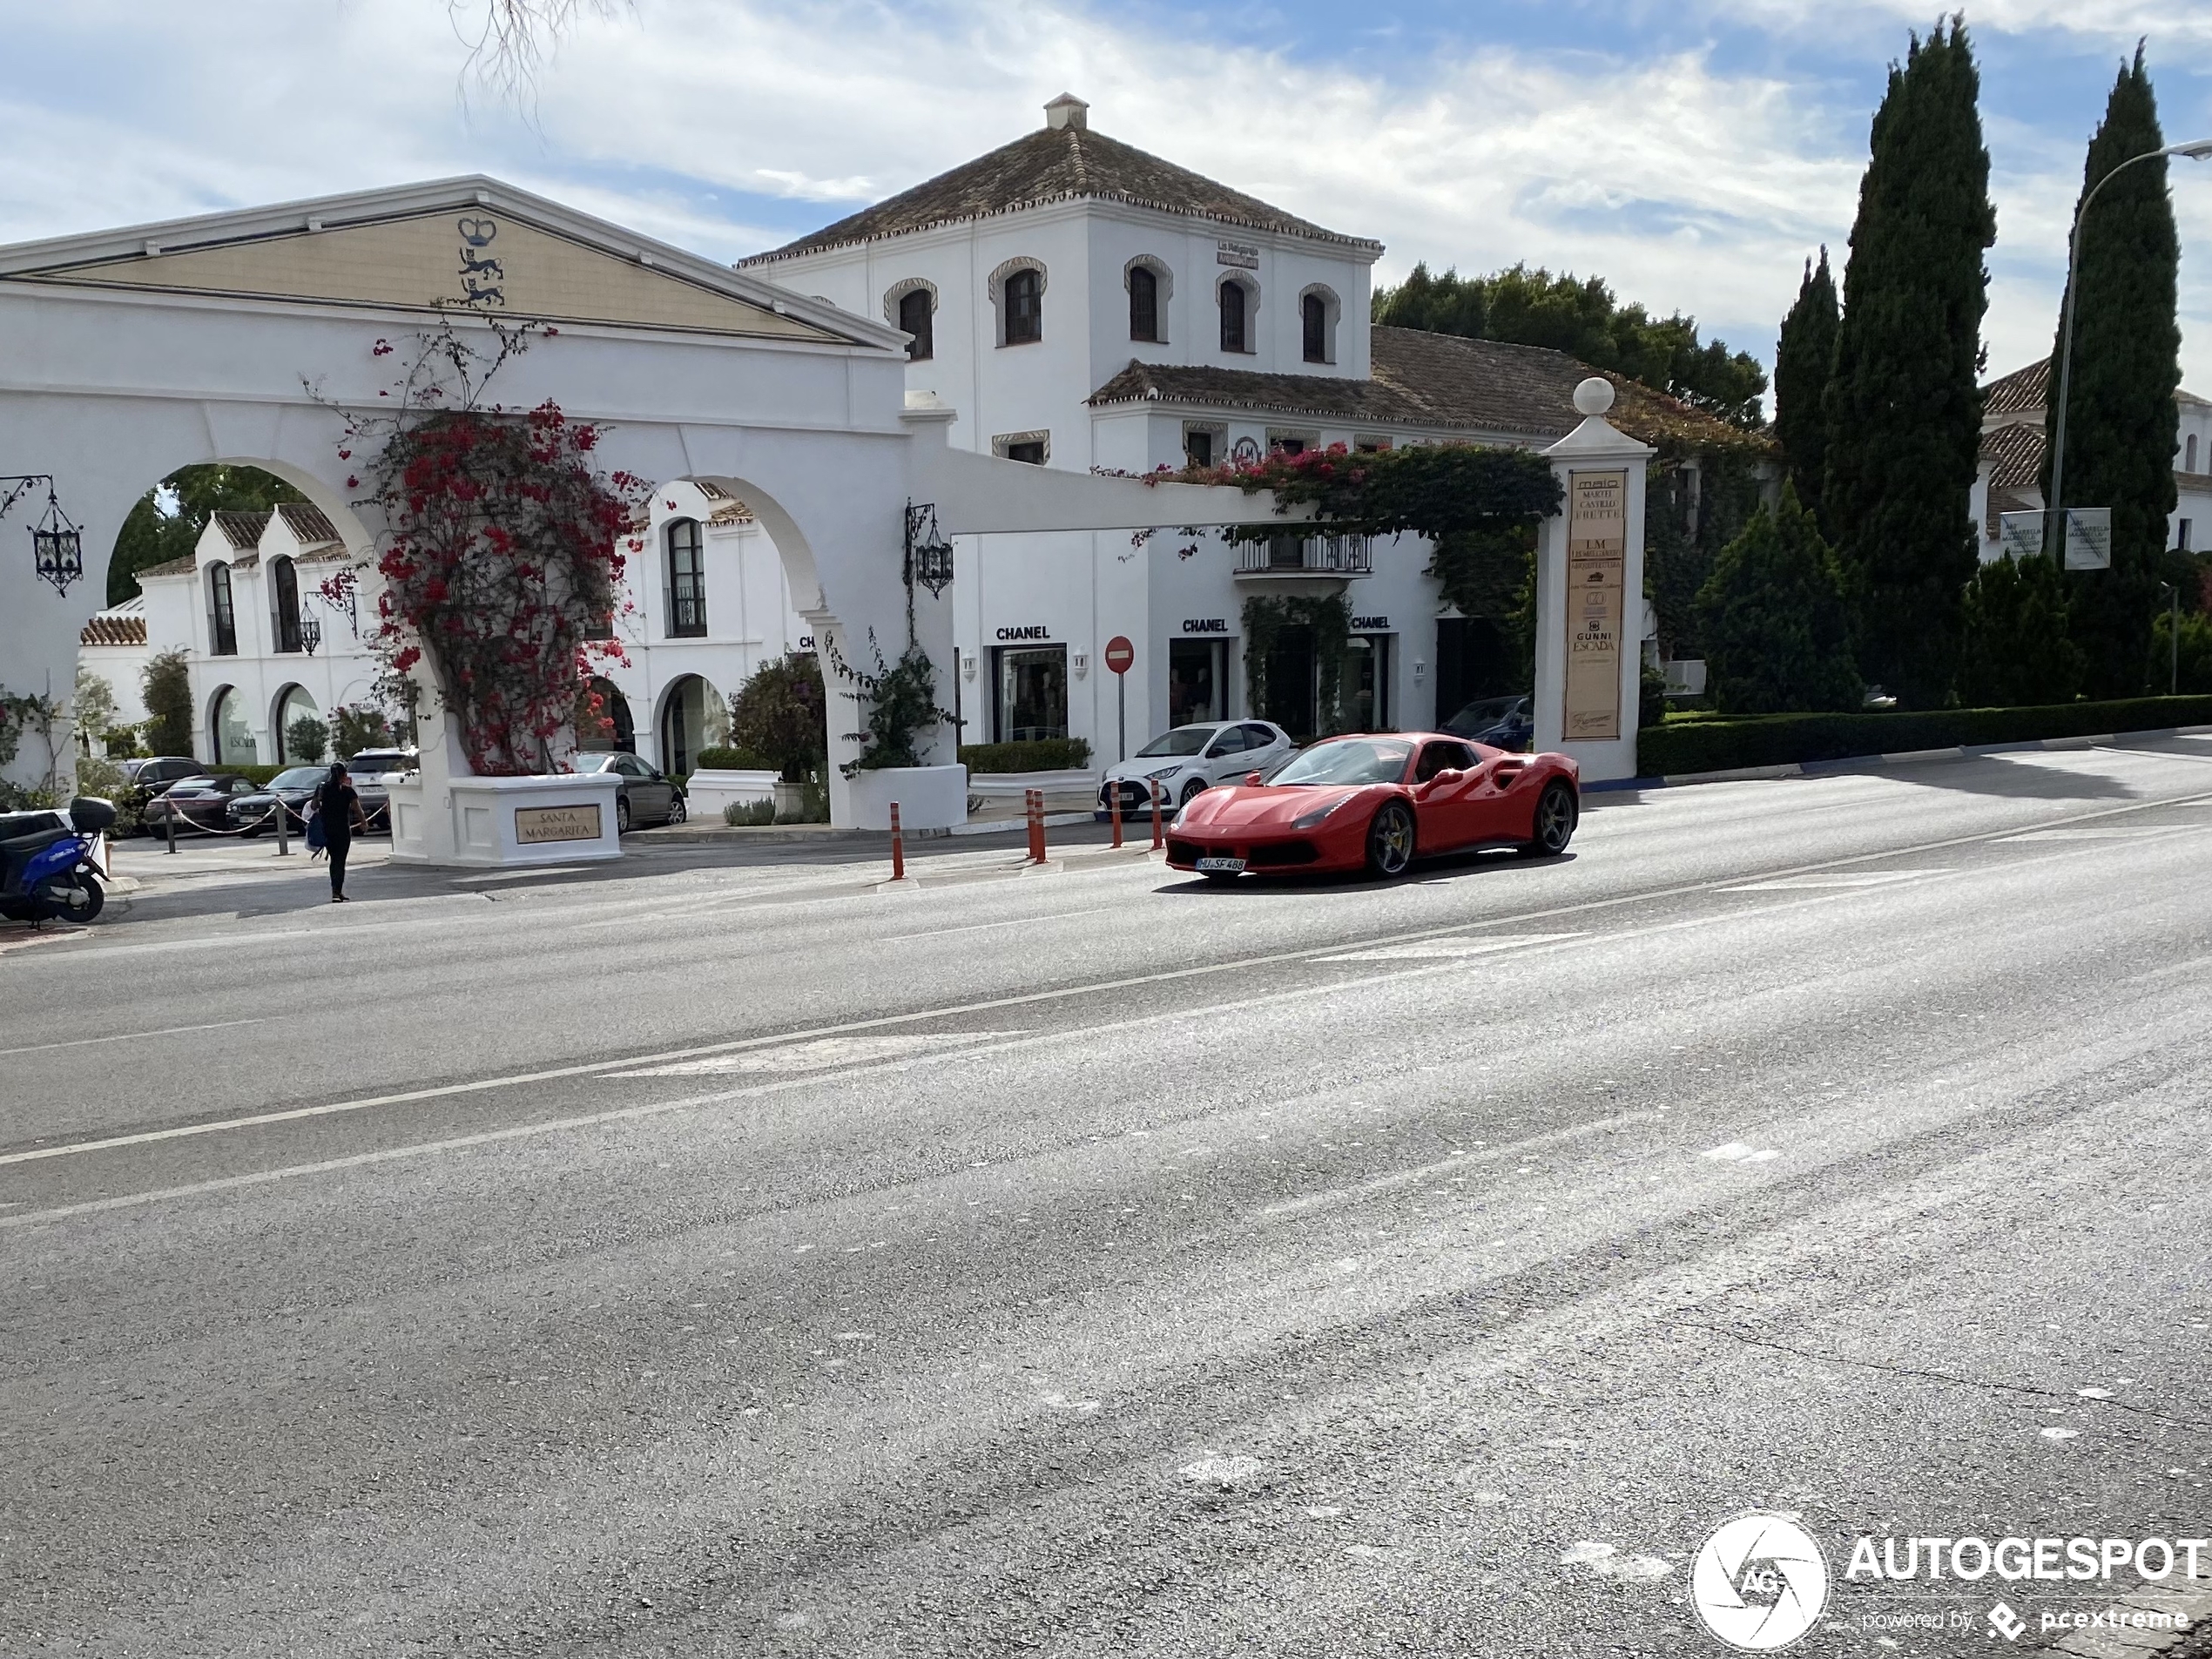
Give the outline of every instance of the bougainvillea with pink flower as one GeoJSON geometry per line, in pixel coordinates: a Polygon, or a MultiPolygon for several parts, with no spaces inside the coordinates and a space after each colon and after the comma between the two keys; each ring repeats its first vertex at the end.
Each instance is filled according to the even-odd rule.
{"type": "Polygon", "coordinates": [[[346,446],[366,455],[355,476],[384,525],[374,566],[381,579],[372,642],[395,675],[427,666],[446,706],[456,714],[469,768],[482,775],[527,774],[548,769],[556,739],[593,718],[588,682],[599,664],[626,661],[612,624],[630,607],[621,582],[628,556],[638,550],[650,485],[621,471],[604,475],[594,465],[600,430],[570,418],[550,401],[524,413],[477,406],[475,395],[493,368],[527,343],[527,334],[502,335],[497,359],[476,354],[446,329],[428,342],[422,361],[459,371],[444,376],[410,372],[395,419],[349,421],[346,446]]]}

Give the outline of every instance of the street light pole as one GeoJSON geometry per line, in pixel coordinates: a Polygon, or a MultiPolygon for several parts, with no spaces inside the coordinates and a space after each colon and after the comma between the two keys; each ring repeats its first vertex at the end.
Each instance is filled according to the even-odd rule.
{"type": "Polygon", "coordinates": [[[2047,504],[2046,551],[2050,552],[2054,526],[2058,548],[2064,547],[2064,470],[2078,260],[2081,227],[2088,208],[2105,185],[2124,169],[2138,162],[2179,156],[2195,159],[2212,158],[2212,138],[2173,145],[2127,158],[2110,170],[2086,193],[2076,212],[2069,235],[2067,273],[2062,307],[2060,375],[2056,424],[2052,456],[2050,498],[2047,504]]]}

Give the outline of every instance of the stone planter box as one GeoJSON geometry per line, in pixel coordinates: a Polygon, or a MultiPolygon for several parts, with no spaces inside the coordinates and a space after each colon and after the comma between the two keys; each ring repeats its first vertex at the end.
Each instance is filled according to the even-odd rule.
{"type": "Polygon", "coordinates": [[[732,805],[752,805],[779,799],[779,775],[774,770],[731,770],[702,768],[691,773],[686,786],[688,810],[692,819],[718,823],[723,821],[725,808],[732,805]]]}
{"type": "Polygon", "coordinates": [[[963,765],[862,771],[849,780],[849,797],[854,827],[868,829],[888,829],[890,805],[895,800],[900,806],[902,829],[910,831],[949,829],[966,821],[969,774],[963,765]]]}
{"type": "Polygon", "coordinates": [[[500,867],[606,860],[623,856],[615,823],[618,777],[604,772],[524,777],[461,777],[450,779],[434,800],[419,774],[390,782],[394,861],[500,867]],[[448,815],[452,856],[440,856],[439,814],[448,815]]]}

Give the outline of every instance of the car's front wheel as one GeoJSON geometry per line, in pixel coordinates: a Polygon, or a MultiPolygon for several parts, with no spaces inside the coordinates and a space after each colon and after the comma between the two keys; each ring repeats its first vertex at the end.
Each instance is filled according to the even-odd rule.
{"type": "Polygon", "coordinates": [[[1577,826],[1579,814],[1574,792],[1565,782],[1555,779],[1547,786],[1538,801],[1534,816],[1531,839],[1519,848],[1525,856],[1556,856],[1564,853],[1577,826]]]}
{"type": "Polygon", "coordinates": [[[667,821],[672,825],[679,825],[687,821],[687,806],[685,797],[679,794],[672,799],[667,821]]]}
{"type": "Polygon", "coordinates": [[[1178,805],[1186,806],[1207,788],[1207,785],[1203,779],[1192,779],[1184,785],[1180,793],[1178,805]]]}
{"type": "Polygon", "coordinates": [[[1403,873],[1411,863],[1415,840],[1415,827],[1411,812],[1401,801],[1388,801],[1374,814],[1367,837],[1367,867],[1372,874],[1392,879],[1403,873]]]}
{"type": "Polygon", "coordinates": [[[618,835],[630,833],[632,823],[631,806],[627,798],[618,798],[616,808],[616,823],[618,835]]]}

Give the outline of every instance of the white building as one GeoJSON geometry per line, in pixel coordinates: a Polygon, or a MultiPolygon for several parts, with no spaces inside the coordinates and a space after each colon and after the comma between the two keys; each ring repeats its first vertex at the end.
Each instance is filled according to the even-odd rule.
{"type": "MultiPolygon", "coordinates": [[[[1356,449],[1446,439],[1542,447],[1576,426],[1572,388],[1594,371],[1561,353],[1369,325],[1375,241],[1325,229],[1090,129],[1084,103],[1064,94],[1046,107],[1046,125],[1010,144],[783,247],[742,262],[741,269],[903,328],[909,335],[908,403],[951,407],[954,445],[1051,468],[1136,473],[1339,443],[1356,449]]],[[[1073,735],[1109,759],[1182,720],[1254,714],[1294,732],[1431,725],[1476,695],[1528,689],[1506,682],[1501,639],[1490,623],[1441,613],[1426,543],[1411,536],[1371,548],[1285,537],[1255,548],[1164,531],[1140,542],[1125,532],[961,538],[953,591],[965,741],[1073,735]],[[1293,624],[1275,633],[1263,707],[1246,706],[1245,604],[1257,597],[1345,597],[1352,624],[1335,709],[1320,709],[1312,631],[1293,624]],[[1135,647],[1125,693],[1101,664],[1104,645],[1118,635],[1135,647]]],[[[1624,381],[1613,419],[1631,434],[1659,400],[1624,381]]]]}
{"type": "MultiPolygon", "coordinates": [[[[2004,376],[1986,386],[1981,448],[1972,509],[1981,535],[1980,556],[1985,563],[2003,556],[2000,522],[2006,512],[2041,512],[2047,508],[2040,481],[2047,452],[2046,426],[2050,361],[2047,357],[2004,376]]],[[[2178,429],[2173,462],[2178,502],[2169,518],[2168,547],[2187,551],[2201,551],[2212,543],[2212,403],[2185,390],[2177,390],[2178,429]]],[[[2101,505],[2076,501],[2069,505],[2101,505]]]]}

